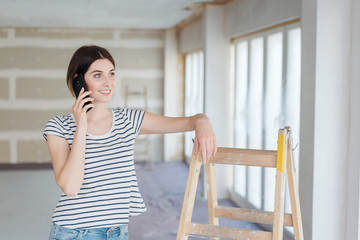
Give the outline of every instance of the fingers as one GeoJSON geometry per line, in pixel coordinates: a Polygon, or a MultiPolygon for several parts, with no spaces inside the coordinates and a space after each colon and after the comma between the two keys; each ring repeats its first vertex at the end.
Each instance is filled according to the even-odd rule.
{"type": "MultiPolygon", "coordinates": [[[[85,106],[86,103],[90,101],[93,101],[94,99],[95,98],[87,97],[89,98],[85,98],[81,100],[79,106],[82,108],[86,107],[85,106]]],[[[87,107],[89,104],[86,105],[87,107]]]]}
{"type": "Polygon", "coordinates": [[[208,161],[208,158],[206,150],[207,149],[203,149],[202,152],[202,161],[205,165],[208,161]]]}
{"type": "Polygon", "coordinates": [[[96,106],[92,103],[86,104],[87,103],[90,101],[90,102],[94,100],[93,98],[86,98],[79,101],[78,101],[74,104],[73,109],[74,114],[83,112],[87,112],[85,111],[90,108],[96,106]]]}
{"type": "Polygon", "coordinates": [[[95,105],[91,104],[86,105],[87,108],[85,108],[84,104],[87,102],[95,100],[92,98],[88,96],[91,94],[91,91],[84,91],[84,88],[82,88],[77,99],[76,100],[73,106],[73,112],[80,112],[84,109],[87,109],[94,106],[95,105]],[[90,105],[92,106],[89,106],[90,105]]]}
{"type": "Polygon", "coordinates": [[[200,145],[199,147],[200,143],[198,141],[196,135],[195,138],[194,142],[195,148],[195,153],[196,155],[199,151],[200,145]]]}
{"type": "Polygon", "coordinates": [[[200,151],[202,156],[202,162],[206,164],[207,163],[209,162],[210,158],[211,157],[216,155],[217,151],[217,144],[215,136],[210,136],[212,137],[201,138],[197,139],[196,137],[195,140],[195,153],[196,153],[200,151]]]}
{"type": "Polygon", "coordinates": [[[78,99],[82,99],[86,97],[87,96],[89,96],[92,92],[91,91],[87,91],[85,92],[84,88],[82,88],[79,94],[79,95],[78,99]]]}
{"type": "Polygon", "coordinates": [[[214,137],[213,144],[213,149],[214,149],[213,153],[213,157],[215,157],[217,153],[217,142],[216,137],[214,137]]]}
{"type": "Polygon", "coordinates": [[[81,111],[85,112],[86,113],[88,109],[95,107],[95,105],[93,104],[88,104],[84,106],[81,111]]]}

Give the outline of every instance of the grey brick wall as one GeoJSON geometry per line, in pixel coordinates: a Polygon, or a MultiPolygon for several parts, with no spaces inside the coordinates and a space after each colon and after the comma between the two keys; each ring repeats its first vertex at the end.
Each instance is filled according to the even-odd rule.
{"type": "MultiPolygon", "coordinates": [[[[54,116],[70,112],[74,100],[68,91],[65,81],[67,66],[72,55],[78,47],[88,44],[94,44],[102,46],[108,49],[116,61],[117,81],[117,88],[109,107],[121,107],[124,103],[124,87],[141,88],[148,87],[148,94],[149,110],[156,113],[163,113],[163,76],[164,54],[164,32],[152,30],[110,30],[88,29],[44,29],[22,28],[0,28],[0,149],[0,163],[42,163],[51,161],[48,152],[46,143],[42,138],[42,131],[48,119],[54,116]]],[[[155,151],[161,154],[162,142],[160,136],[153,141],[155,151]]],[[[137,102],[140,106],[143,102],[140,98],[137,102]]]]}

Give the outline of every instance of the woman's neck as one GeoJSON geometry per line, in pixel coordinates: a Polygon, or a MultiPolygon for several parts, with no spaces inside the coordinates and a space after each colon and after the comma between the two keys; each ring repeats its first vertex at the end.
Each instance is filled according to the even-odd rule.
{"type": "Polygon", "coordinates": [[[113,123],[113,115],[112,111],[103,104],[95,103],[95,107],[87,113],[87,120],[88,126],[87,131],[89,134],[96,135],[103,135],[107,133],[111,130],[113,123]]]}
{"type": "Polygon", "coordinates": [[[95,105],[87,114],[88,121],[96,121],[99,119],[101,119],[107,116],[111,113],[111,111],[109,108],[108,109],[104,103],[94,103],[95,105]]]}

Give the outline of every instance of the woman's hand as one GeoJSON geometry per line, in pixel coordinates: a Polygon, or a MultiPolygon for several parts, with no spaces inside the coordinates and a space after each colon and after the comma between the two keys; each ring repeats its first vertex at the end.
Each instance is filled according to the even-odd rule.
{"type": "Polygon", "coordinates": [[[73,113],[75,118],[77,129],[85,129],[86,132],[87,126],[87,117],[86,113],[87,111],[90,107],[94,107],[94,104],[88,104],[84,106],[85,103],[89,101],[93,101],[94,99],[90,97],[86,97],[89,96],[91,93],[91,91],[84,92],[84,88],[82,88],[79,94],[78,98],[76,98],[75,102],[72,108],[73,113]]]}
{"type": "Polygon", "coordinates": [[[196,154],[200,151],[202,155],[202,159],[204,163],[210,162],[209,161],[210,157],[215,156],[217,152],[217,143],[215,134],[213,130],[211,122],[206,116],[207,115],[200,114],[195,116],[197,117],[195,124],[195,142],[194,140],[195,148],[195,154],[196,154]]]}

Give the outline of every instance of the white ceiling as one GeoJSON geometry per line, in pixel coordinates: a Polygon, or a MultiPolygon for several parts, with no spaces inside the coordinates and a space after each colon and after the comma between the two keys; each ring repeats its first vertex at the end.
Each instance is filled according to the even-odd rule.
{"type": "Polygon", "coordinates": [[[61,27],[84,28],[114,28],[137,29],[162,29],[171,28],[193,14],[194,12],[190,10],[185,10],[185,8],[194,3],[211,2],[215,0],[71,0],[0,0],[0,27],[61,27]]]}

